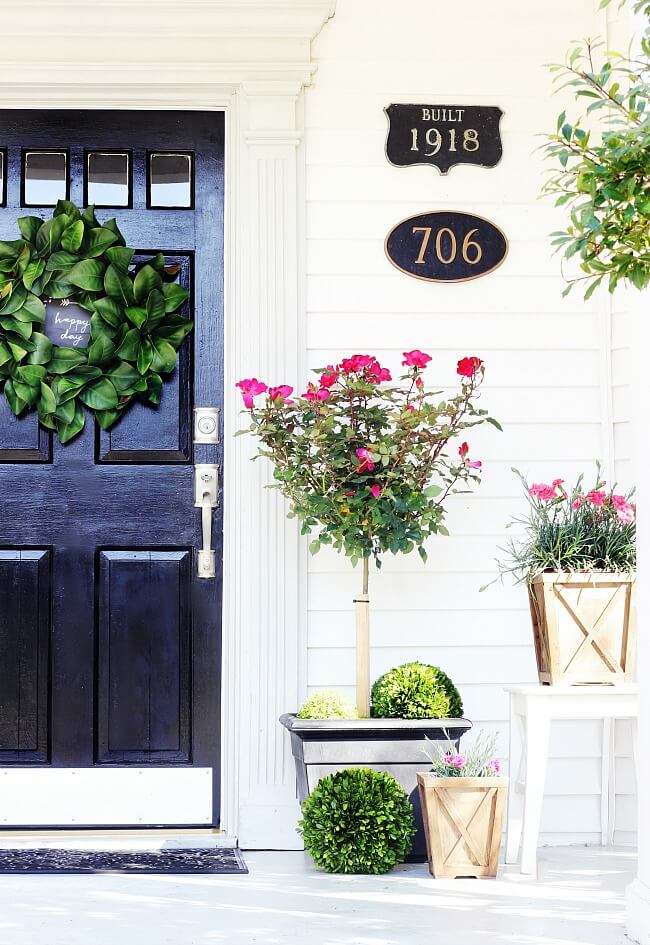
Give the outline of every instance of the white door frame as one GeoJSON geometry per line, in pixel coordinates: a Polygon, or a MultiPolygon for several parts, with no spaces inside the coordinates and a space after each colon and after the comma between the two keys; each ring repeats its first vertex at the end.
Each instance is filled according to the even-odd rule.
{"type": "MultiPolygon", "coordinates": [[[[296,707],[299,694],[304,602],[300,578],[300,547],[296,525],[286,520],[284,503],[275,492],[263,488],[269,481],[269,468],[249,461],[253,444],[245,438],[231,439],[240,422],[240,401],[233,384],[244,375],[297,384],[303,373],[303,257],[302,90],[312,77],[310,42],[333,13],[335,0],[183,0],[182,10],[174,0],[112,0],[113,22],[125,22],[116,7],[128,17],[130,38],[142,41],[116,65],[114,42],[102,6],[76,0],[26,3],[9,0],[3,12],[12,34],[0,67],[0,108],[154,109],[200,109],[226,112],[225,301],[225,371],[224,570],[222,696],[221,826],[248,848],[299,848],[295,830],[297,808],[292,758],[277,716],[296,707]]],[[[2,771],[4,825],[42,823],[29,799],[29,778],[62,777],[57,771],[21,768],[2,771]]],[[[142,805],[151,804],[158,791],[155,784],[142,793],[142,805]]],[[[108,810],[105,823],[125,822],[108,810]]],[[[39,805],[49,794],[40,780],[39,805]]],[[[104,804],[113,808],[117,792],[111,792],[104,804]]],[[[70,786],[71,772],[62,779],[70,786]]]]}

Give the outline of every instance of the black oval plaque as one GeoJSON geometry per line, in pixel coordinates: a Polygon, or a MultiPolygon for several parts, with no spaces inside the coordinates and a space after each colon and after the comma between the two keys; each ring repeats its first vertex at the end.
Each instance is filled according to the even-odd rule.
{"type": "Polygon", "coordinates": [[[385,251],[392,264],[401,271],[424,280],[438,282],[459,282],[471,280],[487,274],[497,268],[506,259],[508,244],[505,234],[491,221],[475,215],[459,211],[432,211],[407,218],[396,225],[385,240],[385,251]]]}

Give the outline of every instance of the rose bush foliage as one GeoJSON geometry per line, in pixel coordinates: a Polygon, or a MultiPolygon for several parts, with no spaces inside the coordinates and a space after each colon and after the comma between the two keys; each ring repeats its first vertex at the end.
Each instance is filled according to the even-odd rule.
{"type": "Polygon", "coordinates": [[[270,387],[253,377],[237,383],[251,419],[249,430],[261,441],[257,456],[269,457],[274,467],[275,485],[291,502],[291,515],[300,518],[303,534],[314,533],[309,549],[314,554],[325,544],[345,553],[354,562],[373,555],[379,567],[382,553],[409,552],[416,548],[425,561],[424,541],[434,533],[446,534],[444,501],[449,495],[480,481],[481,462],[470,457],[470,448],[466,440],[451,451],[448,443],[469,428],[488,422],[501,429],[488,412],[476,406],[485,370],[482,360],[475,356],[460,359],[457,366],[461,388],[447,398],[427,389],[422,376],[432,358],[418,349],[404,352],[402,364],[405,369],[397,383],[373,355],[357,354],[315,371],[317,377],[300,396],[293,397],[293,388],[286,384],[270,387]]]}

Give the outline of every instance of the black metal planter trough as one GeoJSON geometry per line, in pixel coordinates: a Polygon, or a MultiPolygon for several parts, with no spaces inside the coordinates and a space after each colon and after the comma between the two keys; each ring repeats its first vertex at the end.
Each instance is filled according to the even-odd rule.
{"type": "Polygon", "coordinates": [[[413,807],[417,830],[410,859],[414,861],[426,861],[426,845],[416,775],[430,769],[430,764],[423,751],[425,736],[432,741],[452,741],[458,748],[461,736],[473,726],[467,719],[440,719],[418,720],[387,719],[319,720],[298,719],[295,714],[283,714],[279,720],[290,733],[296,769],[298,797],[302,804],[322,777],[348,767],[365,767],[389,773],[399,782],[406,792],[413,807]]]}

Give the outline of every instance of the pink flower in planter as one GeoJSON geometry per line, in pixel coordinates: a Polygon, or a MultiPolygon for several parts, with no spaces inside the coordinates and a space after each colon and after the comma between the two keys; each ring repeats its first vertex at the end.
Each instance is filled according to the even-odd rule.
{"type": "Polygon", "coordinates": [[[370,490],[374,498],[377,499],[380,497],[381,493],[381,488],[378,484],[374,483],[370,488],[370,490]]]}
{"type": "Polygon", "coordinates": [[[585,501],[586,496],[580,494],[572,501],[572,508],[577,510],[582,506],[585,501]]]}
{"type": "Polygon", "coordinates": [[[466,757],[457,754],[449,753],[446,754],[444,759],[447,764],[452,767],[459,768],[463,767],[466,762],[466,757]]]}
{"type": "Polygon", "coordinates": [[[631,503],[624,502],[623,504],[619,505],[616,511],[617,518],[624,524],[632,524],[635,519],[635,508],[631,503]]]}
{"type": "Polygon", "coordinates": [[[470,461],[468,457],[469,447],[467,442],[463,442],[459,448],[459,454],[463,463],[467,468],[474,469],[481,469],[482,465],[482,461],[470,461]]]}
{"type": "Polygon", "coordinates": [[[607,497],[605,492],[601,490],[593,490],[588,493],[586,498],[592,504],[598,507],[603,505],[607,497]]]}
{"type": "Polygon", "coordinates": [[[415,348],[413,351],[403,352],[404,358],[402,365],[410,367],[422,368],[426,368],[427,364],[432,360],[431,356],[415,348]]]}
{"type": "Polygon", "coordinates": [[[498,759],[492,759],[488,764],[488,766],[493,772],[496,775],[500,773],[500,763],[498,759]]]}
{"type": "Polygon", "coordinates": [[[542,483],[532,484],[528,490],[529,494],[535,498],[537,498],[541,501],[550,501],[558,497],[557,496],[554,486],[542,483]]]}
{"type": "Polygon", "coordinates": [[[468,356],[458,361],[457,368],[457,373],[462,376],[472,378],[479,370],[484,362],[481,359],[475,356],[468,356]]]}
{"type": "Polygon", "coordinates": [[[362,473],[366,471],[374,472],[375,466],[370,457],[370,451],[366,448],[357,448],[355,452],[360,462],[356,472],[358,473],[362,473]]]}
{"type": "Polygon", "coordinates": [[[254,378],[240,380],[235,386],[241,390],[244,403],[247,409],[251,409],[254,405],[254,397],[267,391],[267,385],[254,378]]]}
{"type": "Polygon", "coordinates": [[[287,404],[294,403],[289,398],[293,391],[293,387],[286,385],[281,385],[268,388],[268,394],[271,400],[276,401],[279,397],[287,404]]]}
{"type": "Polygon", "coordinates": [[[320,384],[321,388],[331,388],[337,380],[339,376],[339,372],[331,365],[328,365],[326,370],[322,374],[320,378],[320,384]]]}
{"type": "MultiPolygon", "coordinates": [[[[552,487],[555,489],[564,484],[564,480],[562,479],[554,479],[552,483],[552,487]]],[[[561,490],[559,491],[563,491],[565,490],[561,490]]]]}
{"type": "Polygon", "coordinates": [[[611,502],[615,509],[618,509],[628,504],[625,496],[615,494],[611,496],[611,502]]]}

